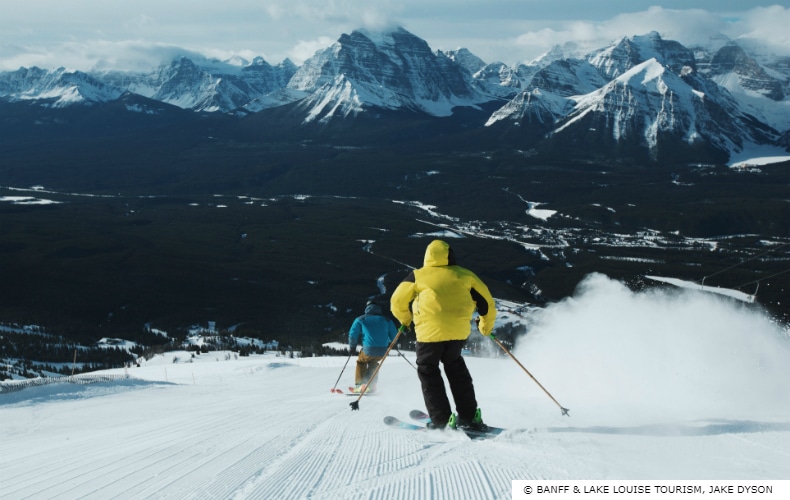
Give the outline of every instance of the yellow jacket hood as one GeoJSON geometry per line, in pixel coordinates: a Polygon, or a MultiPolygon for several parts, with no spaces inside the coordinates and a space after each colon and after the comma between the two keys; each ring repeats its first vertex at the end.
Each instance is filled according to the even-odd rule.
{"type": "Polygon", "coordinates": [[[434,240],[426,248],[424,259],[424,267],[434,267],[451,265],[455,265],[455,257],[449,244],[441,240],[434,240]]]}

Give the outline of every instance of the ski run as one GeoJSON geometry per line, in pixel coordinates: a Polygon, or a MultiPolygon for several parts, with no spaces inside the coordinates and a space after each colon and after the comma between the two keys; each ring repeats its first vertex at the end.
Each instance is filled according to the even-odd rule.
{"type": "MultiPolygon", "coordinates": [[[[512,352],[571,412],[566,416],[508,357],[467,357],[485,422],[507,430],[493,438],[472,440],[457,431],[405,432],[382,423],[388,414],[408,422],[410,410],[424,406],[410,350],[385,360],[375,395],[359,399],[359,412],[349,409],[349,396],[330,392],[346,361],[345,357],[292,358],[274,353],[245,357],[222,351],[194,356],[185,352],[165,353],[128,370],[128,380],[90,385],[53,384],[0,395],[0,497],[11,499],[84,498],[313,499],[511,499],[511,480],[696,480],[778,480],[790,478],[790,352],[787,332],[746,304],[691,290],[660,290],[636,294],[618,283],[598,275],[584,282],[575,296],[545,308],[512,352]]],[[[344,388],[353,382],[353,359],[337,385],[344,388]]]]}

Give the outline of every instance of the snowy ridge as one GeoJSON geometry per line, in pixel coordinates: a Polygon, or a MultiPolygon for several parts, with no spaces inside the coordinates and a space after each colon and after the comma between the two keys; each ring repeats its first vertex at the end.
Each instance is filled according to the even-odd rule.
{"type": "Polygon", "coordinates": [[[533,62],[510,67],[500,62],[486,63],[467,50],[433,51],[424,40],[401,28],[378,31],[355,30],[315,54],[298,67],[288,60],[273,66],[261,58],[218,61],[185,51],[158,67],[146,72],[97,71],[86,73],[32,68],[0,73],[0,97],[12,101],[37,100],[47,105],[61,106],[113,101],[128,91],[190,110],[243,115],[298,102],[301,122],[326,124],[378,109],[418,112],[439,117],[450,117],[458,106],[477,109],[500,104],[479,126],[527,129],[527,136],[549,141],[559,133],[570,132],[600,135],[590,143],[631,142],[649,150],[650,157],[657,158],[663,149],[674,150],[681,144],[695,152],[710,146],[726,157],[761,147],[787,147],[780,137],[790,129],[790,72],[787,58],[771,56],[759,47],[714,37],[706,47],[687,48],[654,32],[639,36],[622,37],[606,47],[590,50],[568,44],[551,50],[533,62]]]}
{"type": "Polygon", "coordinates": [[[643,62],[652,59],[668,66],[673,73],[680,74],[684,67],[695,68],[695,60],[692,52],[677,42],[663,40],[656,31],[643,36],[623,37],[608,47],[593,52],[586,58],[590,63],[600,70],[602,74],[611,79],[616,78],[643,62]]]}
{"type": "Polygon", "coordinates": [[[657,136],[660,131],[679,131],[686,134],[685,141],[692,142],[698,138],[695,133],[696,116],[693,112],[698,107],[693,100],[701,100],[702,96],[686,88],[679,78],[666,72],[664,67],[653,58],[630,69],[602,88],[587,95],[578,97],[575,109],[566,123],[556,129],[555,133],[561,132],[589,113],[594,112],[606,113],[612,118],[611,127],[612,136],[618,140],[632,133],[641,133],[651,150],[657,147],[657,136]],[[642,131],[634,130],[635,124],[642,117],[648,117],[642,131]]]}
{"type": "Polygon", "coordinates": [[[489,126],[501,120],[515,120],[519,122],[523,121],[546,124],[552,124],[562,117],[566,116],[568,112],[573,106],[572,101],[548,92],[542,92],[539,88],[534,90],[522,92],[504,106],[492,114],[485,125],[489,126]]]}
{"type": "MultiPolygon", "coordinates": [[[[559,47],[549,63],[534,73],[524,85],[554,92],[569,99],[574,106],[564,116],[554,117],[558,124],[553,133],[569,132],[578,133],[595,128],[619,142],[637,137],[655,158],[661,147],[660,137],[668,134],[687,144],[708,143],[734,158],[744,152],[775,145],[780,138],[776,131],[786,130],[790,123],[786,109],[789,101],[773,102],[765,96],[779,94],[766,92],[754,81],[765,82],[770,74],[790,82],[790,75],[782,74],[780,62],[770,70],[758,65],[754,59],[745,56],[733,59],[719,53],[734,43],[716,41],[715,58],[705,50],[698,50],[705,70],[698,73],[695,53],[676,42],[664,40],[655,32],[644,36],[624,37],[605,48],[593,51],[583,59],[562,58],[562,51],[559,47]],[[751,85],[759,90],[744,91],[744,85],[751,85]],[[722,75],[720,67],[726,67],[730,72],[722,75]],[[707,63],[710,57],[717,63],[707,63]]],[[[522,124],[524,113],[524,96],[520,95],[495,113],[486,124],[522,124]]],[[[775,91],[777,82],[768,82],[775,91]]]]}
{"type": "Polygon", "coordinates": [[[304,122],[310,122],[316,120],[326,123],[336,116],[346,117],[351,114],[363,111],[363,102],[372,103],[377,102],[381,103],[382,107],[386,107],[387,100],[385,96],[372,96],[366,100],[361,98],[358,91],[354,87],[352,83],[342,75],[338,75],[332,83],[325,84],[302,103],[307,112],[304,122]]]}
{"type": "Polygon", "coordinates": [[[651,59],[628,70],[600,89],[586,95],[572,97],[576,102],[574,110],[554,133],[560,133],[571,128],[587,116],[596,114],[607,123],[609,130],[616,142],[633,135],[639,137],[654,154],[658,147],[660,134],[671,134],[690,144],[706,140],[724,151],[739,152],[748,144],[765,143],[764,137],[753,132],[748,123],[743,121],[731,101],[722,96],[712,96],[694,88],[690,83],[699,83],[694,78],[685,79],[670,72],[655,59],[651,59]],[[724,108],[731,112],[724,117],[719,117],[717,112],[724,108]],[[710,97],[721,97],[718,101],[710,97]]]}
{"type": "Polygon", "coordinates": [[[78,103],[105,102],[117,99],[123,94],[122,90],[106,84],[87,73],[60,68],[53,71],[46,71],[36,68],[27,69],[23,68],[10,74],[10,78],[0,84],[0,93],[21,100],[44,100],[50,102],[53,106],[62,107],[78,103]]]}

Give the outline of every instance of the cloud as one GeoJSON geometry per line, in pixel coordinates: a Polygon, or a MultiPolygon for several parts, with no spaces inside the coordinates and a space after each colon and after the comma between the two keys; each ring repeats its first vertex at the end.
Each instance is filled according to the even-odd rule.
{"type": "Polygon", "coordinates": [[[13,57],[0,59],[0,70],[12,71],[22,67],[31,67],[52,68],[63,67],[67,69],[84,70],[94,69],[105,70],[120,70],[147,71],[178,56],[202,57],[200,53],[172,45],[138,41],[127,41],[115,42],[104,40],[92,40],[94,41],[65,42],[51,48],[45,47],[17,47],[17,54],[13,57]]]}
{"type": "MultiPolygon", "coordinates": [[[[0,22],[0,31],[7,35],[0,44],[0,70],[14,70],[21,66],[90,68],[98,61],[116,66],[127,60],[138,65],[164,47],[179,47],[206,54],[258,54],[274,65],[289,56],[297,65],[344,34],[359,28],[375,29],[400,25],[427,41],[433,50],[449,50],[466,47],[487,62],[500,61],[510,64],[528,61],[567,41],[585,50],[601,47],[618,38],[657,31],[664,37],[689,45],[703,43],[712,35],[722,33],[734,39],[757,41],[782,54],[790,54],[790,42],[786,28],[790,23],[790,9],[779,5],[724,12],[694,8],[674,9],[653,6],[637,12],[621,13],[623,8],[575,1],[551,3],[517,0],[482,2],[478,0],[436,1],[412,0],[367,2],[360,0],[235,0],[224,3],[196,3],[189,0],[174,0],[163,3],[151,0],[119,3],[94,0],[77,0],[67,8],[55,0],[9,0],[0,22]]],[[[710,9],[732,8],[733,2],[710,3],[710,9]]],[[[636,0],[628,8],[640,9],[636,0]]]]}
{"type": "Polygon", "coordinates": [[[790,25],[790,8],[775,5],[768,7],[760,7],[752,9],[746,13],[741,21],[735,24],[742,28],[743,33],[734,37],[750,38],[760,42],[781,54],[790,55],[790,35],[788,29],[790,25]]]}
{"type": "Polygon", "coordinates": [[[514,44],[520,52],[522,61],[531,59],[543,54],[555,46],[570,43],[587,50],[603,46],[623,36],[642,35],[655,30],[665,39],[675,40],[687,46],[705,45],[713,35],[723,34],[733,39],[749,38],[774,49],[779,53],[790,55],[790,37],[786,28],[790,23],[790,9],[779,6],[753,8],[739,14],[728,14],[715,13],[700,9],[667,9],[660,7],[651,7],[644,11],[617,15],[609,19],[601,21],[566,21],[554,23],[554,26],[524,32],[514,37],[514,44]]]}
{"type": "Polygon", "coordinates": [[[319,50],[326,48],[337,40],[326,37],[319,37],[319,38],[307,41],[299,41],[296,46],[291,49],[288,53],[290,59],[298,64],[313,56],[319,50]]]}
{"type": "Polygon", "coordinates": [[[390,2],[382,1],[371,3],[354,0],[311,1],[301,0],[279,0],[267,2],[264,8],[268,16],[273,20],[279,22],[293,21],[314,26],[322,25],[327,26],[339,27],[345,30],[350,30],[363,27],[372,28],[388,25],[393,16],[401,8],[390,2]]]}

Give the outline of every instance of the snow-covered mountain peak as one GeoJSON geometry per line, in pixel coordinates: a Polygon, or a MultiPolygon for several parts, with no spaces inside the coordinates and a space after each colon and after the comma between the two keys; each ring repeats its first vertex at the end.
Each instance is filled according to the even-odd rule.
{"type": "MultiPolygon", "coordinates": [[[[458,64],[467,69],[470,73],[474,74],[482,70],[486,67],[486,63],[481,59],[466,48],[460,48],[455,50],[445,52],[444,54],[449,58],[458,64]]],[[[494,63],[497,64],[502,65],[502,63],[494,63]]]]}
{"type": "MultiPolygon", "coordinates": [[[[637,83],[643,86],[650,82],[655,82],[657,86],[659,81],[661,82],[666,72],[666,68],[658,62],[656,58],[650,58],[650,59],[630,69],[615,79],[615,82],[622,83],[630,82],[634,79],[641,80],[637,83]]],[[[666,86],[662,87],[666,90],[666,86]]]]}
{"type": "MultiPolygon", "coordinates": [[[[560,44],[533,62],[512,67],[500,62],[487,63],[462,47],[453,51],[432,50],[427,42],[399,26],[379,30],[359,29],[343,35],[299,66],[287,59],[272,67],[260,55],[250,61],[238,55],[223,61],[171,46],[158,52],[160,65],[137,71],[98,70],[85,73],[66,70],[23,69],[0,74],[0,98],[10,101],[39,99],[45,107],[113,101],[125,92],[196,111],[248,114],[299,102],[295,109],[302,114],[294,123],[323,123],[379,108],[448,117],[460,106],[482,110],[498,104],[499,110],[479,120],[480,126],[533,127],[532,131],[512,135],[550,141],[557,133],[584,122],[583,134],[613,137],[617,141],[630,137],[651,137],[630,149],[660,147],[659,136],[681,138],[684,146],[704,139],[716,151],[733,152],[747,143],[782,145],[775,139],[790,132],[790,57],[771,56],[767,50],[757,51],[748,43],[717,37],[704,46],[688,48],[653,31],[640,35],[620,38],[605,47],[592,50],[578,44],[560,44]],[[603,120],[588,123],[584,120],[597,115],[603,120]]],[[[587,142],[603,149],[613,145],[594,138],[587,142]]],[[[704,148],[695,146],[687,153],[692,155],[704,148]]]]}
{"type": "Polygon", "coordinates": [[[223,63],[233,66],[243,67],[250,65],[250,61],[245,58],[238,55],[233,55],[233,56],[223,61],[223,63]]]}
{"type": "Polygon", "coordinates": [[[549,92],[538,89],[520,92],[517,96],[500,109],[493,113],[485,125],[490,126],[499,121],[508,120],[518,124],[525,123],[552,126],[557,120],[566,115],[573,106],[573,101],[549,92]]]}
{"type": "Polygon", "coordinates": [[[595,66],[608,78],[615,78],[636,65],[653,58],[677,74],[683,71],[683,67],[696,68],[694,53],[678,42],[664,39],[656,32],[651,32],[645,35],[621,38],[606,48],[595,51],[587,57],[588,62],[595,66]]]}
{"type": "Polygon", "coordinates": [[[77,103],[88,103],[103,102],[116,99],[122,95],[123,91],[105,83],[99,79],[87,73],[62,67],[52,71],[48,71],[33,67],[29,69],[25,68],[9,73],[10,77],[4,81],[0,82],[0,95],[4,95],[13,100],[42,100],[55,107],[62,107],[77,103]]]}
{"type": "MultiPolygon", "coordinates": [[[[472,105],[483,100],[476,89],[469,73],[444,54],[432,52],[427,43],[401,27],[390,31],[374,33],[366,30],[356,30],[349,34],[343,34],[331,47],[319,51],[299,68],[288,84],[288,88],[318,94],[309,101],[326,109],[328,101],[353,97],[355,102],[344,105],[336,101],[331,108],[348,109],[357,112],[364,107],[375,106],[390,109],[404,109],[419,110],[433,115],[444,116],[450,115],[453,107],[460,105],[472,105]]],[[[316,116],[311,110],[308,116],[316,116]]]]}
{"type": "Polygon", "coordinates": [[[676,74],[654,57],[631,68],[601,88],[588,94],[574,97],[577,106],[554,132],[559,133],[586,127],[596,127],[603,124],[616,142],[631,142],[646,146],[655,159],[661,150],[684,144],[690,145],[706,143],[729,153],[739,152],[749,145],[759,145],[771,140],[772,133],[766,128],[754,127],[753,118],[739,112],[735,101],[725,92],[694,74],[683,77],[676,74]]]}

